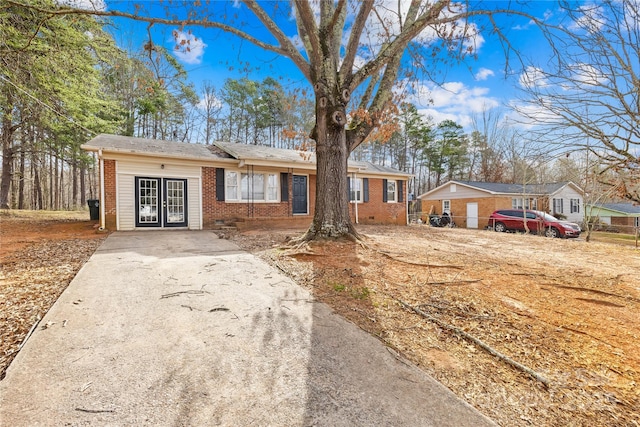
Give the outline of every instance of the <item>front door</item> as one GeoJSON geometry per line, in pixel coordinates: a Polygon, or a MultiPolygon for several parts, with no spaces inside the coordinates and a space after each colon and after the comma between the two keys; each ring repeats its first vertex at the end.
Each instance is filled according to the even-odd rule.
{"type": "Polygon", "coordinates": [[[292,210],[293,214],[308,214],[307,183],[307,176],[293,175],[293,186],[292,191],[293,203],[292,210]]]}
{"type": "Polygon", "coordinates": [[[136,177],[136,204],[137,208],[136,217],[136,227],[187,227],[187,179],[136,177]]]}
{"type": "Polygon", "coordinates": [[[477,229],[478,227],[478,203],[467,203],[466,207],[467,213],[467,228],[477,229]]]}

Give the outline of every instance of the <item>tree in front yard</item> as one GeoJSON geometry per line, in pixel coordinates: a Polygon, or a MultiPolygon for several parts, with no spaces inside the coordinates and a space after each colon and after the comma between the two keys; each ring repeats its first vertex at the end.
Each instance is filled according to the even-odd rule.
{"type": "MultiPolygon", "coordinates": [[[[62,5],[45,10],[53,15],[88,13],[96,15],[124,17],[146,22],[150,25],[195,26],[214,28],[231,33],[264,49],[289,58],[304,77],[314,93],[316,118],[311,137],[316,143],[317,175],[315,214],[305,239],[357,235],[350,219],[347,189],[347,159],[353,150],[367,140],[393,102],[398,80],[410,81],[416,79],[415,72],[420,69],[430,71],[433,64],[474,54],[474,38],[480,29],[470,20],[483,15],[497,33],[501,34],[491,17],[498,13],[522,13],[507,9],[494,9],[498,3],[472,4],[463,2],[423,0],[401,1],[376,0],[296,1],[289,2],[245,0],[236,3],[224,2],[173,2],[166,6],[166,16],[152,16],[161,8],[147,8],[141,1],[131,13],[114,10],[81,10],[62,5]],[[241,20],[245,17],[252,20],[250,25],[241,20]],[[291,17],[295,17],[295,29],[291,24],[291,17]]],[[[4,0],[10,4],[31,7],[26,0],[4,0]]],[[[189,49],[188,45],[177,43],[177,49],[189,49]]]]}

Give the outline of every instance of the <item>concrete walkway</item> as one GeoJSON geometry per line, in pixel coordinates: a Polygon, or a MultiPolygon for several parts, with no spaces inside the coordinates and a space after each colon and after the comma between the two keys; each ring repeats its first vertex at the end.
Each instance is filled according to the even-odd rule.
{"type": "Polygon", "coordinates": [[[158,231],[112,234],[84,266],[43,320],[40,326],[14,360],[0,386],[0,426],[215,426],[481,426],[494,424],[419,369],[388,351],[380,342],[331,311],[327,306],[313,301],[310,294],[264,262],[210,232],[158,231]]]}

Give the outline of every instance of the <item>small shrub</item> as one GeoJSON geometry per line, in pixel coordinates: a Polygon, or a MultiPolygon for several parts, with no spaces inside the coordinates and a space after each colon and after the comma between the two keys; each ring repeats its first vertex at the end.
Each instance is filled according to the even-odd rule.
{"type": "Polygon", "coordinates": [[[362,287],[360,288],[356,288],[351,290],[351,294],[354,298],[359,299],[364,299],[368,298],[370,294],[370,290],[366,287],[362,287]]]}
{"type": "Polygon", "coordinates": [[[343,284],[337,283],[333,283],[332,286],[334,290],[334,291],[339,292],[343,292],[346,288],[347,287],[343,284]]]}

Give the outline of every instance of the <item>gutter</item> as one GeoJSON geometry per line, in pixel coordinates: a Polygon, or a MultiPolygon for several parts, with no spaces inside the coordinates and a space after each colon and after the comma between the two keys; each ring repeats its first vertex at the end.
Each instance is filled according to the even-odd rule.
{"type": "MultiPolygon", "coordinates": [[[[357,196],[354,201],[355,207],[355,223],[358,224],[359,224],[358,208],[358,201],[357,196]]],[[[352,175],[352,179],[354,183],[354,185],[357,181],[357,176],[355,172],[353,172],[352,175]]],[[[363,194],[364,188],[363,188],[360,189],[362,195],[363,194]]],[[[349,197],[350,199],[350,194],[349,197]]]]}
{"type": "Polygon", "coordinates": [[[100,178],[100,224],[99,231],[105,231],[105,198],[104,167],[104,161],[103,156],[102,149],[99,149],[98,151],[100,178]]]}

